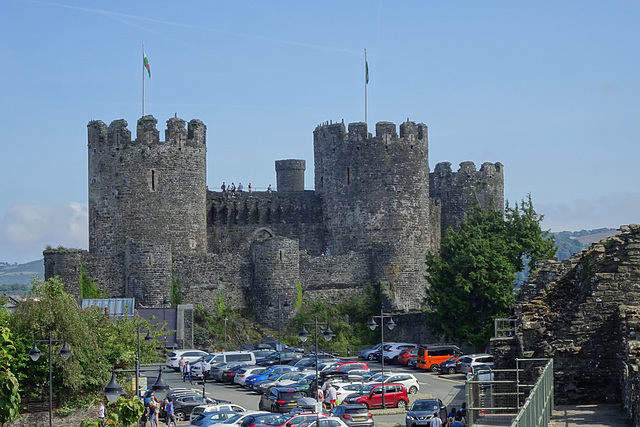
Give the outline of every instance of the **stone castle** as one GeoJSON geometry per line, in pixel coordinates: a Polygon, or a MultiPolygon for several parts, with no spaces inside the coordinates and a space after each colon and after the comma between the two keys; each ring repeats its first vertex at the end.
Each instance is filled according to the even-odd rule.
{"type": "Polygon", "coordinates": [[[81,265],[111,297],[134,297],[139,307],[157,307],[169,296],[172,280],[181,282],[184,301],[213,307],[220,294],[232,307],[256,309],[265,314],[260,321],[272,327],[275,307],[282,301],[294,301],[300,286],[306,298],[321,300],[350,297],[368,283],[384,283],[384,306],[400,313],[423,309],[425,285],[425,253],[439,249],[441,234],[449,227],[457,227],[470,205],[477,203],[488,209],[504,210],[503,164],[484,162],[478,171],[473,162],[463,162],[455,173],[449,163],[438,163],[432,173],[429,167],[427,125],[407,121],[398,126],[388,122],[377,122],[374,137],[363,123],[323,123],[314,129],[314,165],[315,191],[304,190],[305,160],[280,160],[275,162],[277,191],[227,194],[206,189],[206,125],[197,119],[186,122],[178,117],[168,119],[164,142],[160,138],[155,117],[147,115],[138,120],[135,141],[125,120],[115,120],[108,126],[100,120],[88,123],[89,205],[89,250],[45,250],[45,277],[59,276],[76,295],[81,265]]]}

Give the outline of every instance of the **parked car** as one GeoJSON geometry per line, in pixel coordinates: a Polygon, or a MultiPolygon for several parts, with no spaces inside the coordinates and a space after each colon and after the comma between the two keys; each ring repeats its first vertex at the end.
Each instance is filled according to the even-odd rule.
{"type": "Polygon", "coordinates": [[[316,414],[318,413],[304,412],[296,413],[292,412],[292,413],[283,414],[281,415],[270,423],[260,427],[297,427],[302,424],[307,423],[313,422],[318,416],[322,417],[326,417],[326,415],[322,413],[316,414]]]}
{"type": "Polygon", "coordinates": [[[289,346],[279,341],[264,341],[261,345],[265,345],[274,350],[279,351],[291,351],[299,353],[304,353],[304,349],[299,347],[297,347],[289,346]]]}
{"type": "Polygon", "coordinates": [[[194,417],[192,411],[190,422],[190,426],[206,427],[223,422],[232,417],[238,414],[237,412],[224,410],[226,411],[218,411],[202,413],[199,414],[194,417]]]}
{"type": "Polygon", "coordinates": [[[362,350],[359,352],[358,356],[360,359],[369,360],[374,360],[374,358],[373,353],[374,353],[380,349],[381,345],[382,344],[377,344],[371,348],[362,350]]]}
{"type": "Polygon", "coordinates": [[[330,412],[332,416],[338,417],[348,426],[362,426],[373,427],[374,425],[373,415],[369,411],[369,409],[361,405],[356,405],[342,404],[333,408],[330,412]]]}
{"type": "Polygon", "coordinates": [[[421,399],[414,401],[411,407],[406,408],[408,411],[405,418],[406,427],[415,427],[429,425],[434,413],[438,413],[443,423],[447,421],[447,408],[439,398],[432,398],[430,399],[421,399]]]}
{"type": "Polygon", "coordinates": [[[332,386],[336,389],[337,403],[342,404],[346,397],[360,390],[365,384],[361,382],[331,382],[332,386]]]}
{"type": "Polygon", "coordinates": [[[395,373],[386,374],[382,377],[378,377],[374,382],[395,383],[400,383],[405,387],[409,394],[416,394],[419,390],[420,387],[417,378],[413,374],[405,373],[395,373]]]}
{"type": "Polygon", "coordinates": [[[344,401],[349,404],[364,404],[368,409],[382,408],[382,392],[384,386],[385,407],[394,407],[405,408],[409,401],[406,389],[402,384],[392,383],[378,384],[367,384],[359,391],[347,397],[344,401]]]}
{"type": "Polygon", "coordinates": [[[258,375],[264,372],[267,368],[259,366],[248,366],[243,368],[237,372],[234,378],[234,383],[239,385],[244,386],[246,379],[252,375],[258,375]]]}
{"type": "Polygon", "coordinates": [[[249,365],[241,364],[239,365],[230,367],[224,370],[222,374],[222,379],[220,380],[224,383],[232,384],[234,381],[235,376],[240,370],[244,369],[244,368],[249,365]]]}
{"type": "Polygon", "coordinates": [[[258,365],[265,366],[269,366],[277,364],[281,365],[283,364],[287,364],[294,360],[302,357],[302,353],[291,351],[279,351],[271,354],[265,358],[257,360],[256,363],[258,365]]]}
{"type": "Polygon", "coordinates": [[[323,382],[331,378],[337,377],[341,378],[344,374],[353,370],[369,370],[368,366],[366,362],[350,361],[338,361],[328,367],[319,373],[320,381],[323,382]]]}
{"type": "Polygon", "coordinates": [[[472,380],[481,381],[485,381],[489,382],[494,380],[493,365],[482,364],[480,365],[472,365],[466,377],[467,381],[472,380]]]}
{"type": "Polygon", "coordinates": [[[438,365],[438,372],[441,374],[454,374],[459,372],[460,360],[461,356],[453,356],[438,365]]]}
{"type": "Polygon", "coordinates": [[[348,427],[341,418],[337,417],[326,417],[318,420],[314,420],[310,423],[300,424],[300,427],[348,427]]]}
{"type": "Polygon", "coordinates": [[[196,407],[206,403],[211,403],[210,399],[204,398],[199,394],[181,394],[183,395],[178,395],[173,399],[174,407],[174,411],[175,417],[178,422],[184,421],[190,418],[190,415],[193,409],[196,407]]]}
{"type": "Polygon", "coordinates": [[[493,355],[487,354],[472,354],[470,355],[466,355],[460,358],[460,373],[467,374],[470,370],[471,366],[479,365],[483,364],[493,366],[493,355]]]}
{"type": "Polygon", "coordinates": [[[268,410],[271,412],[291,412],[292,409],[297,406],[298,399],[303,398],[301,392],[292,387],[271,387],[268,392],[262,395],[258,405],[259,410],[268,410]]]}
{"type": "Polygon", "coordinates": [[[248,417],[255,414],[261,413],[263,414],[268,412],[264,411],[260,411],[250,410],[238,414],[232,417],[221,423],[219,423],[219,427],[240,427],[243,420],[248,417]]]}
{"type": "Polygon", "coordinates": [[[208,353],[200,350],[192,349],[187,349],[185,350],[175,350],[170,353],[167,357],[166,366],[178,371],[180,370],[179,365],[180,357],[184,357],[184,361],[195,362],[199,360],[203,357],[208,356],[208,353]]]}
{"type": "Polygon", "coordinates": [[[452,356],[457,356],[462,354],[462,352],[456,345],[437,345],[433,346],[418,346],[418,360],[416,367],[420,369],[430,370],[433,372],[438,372],[439,364],[450,358],[452,356]]]}
{"type": "Polygon", "coordinates": [[[397,363],[402,365],[407,366],[410,360],[416,358],[417,358],[418,348],[419,347],[411,347],[413,348],[408,348],[401,351],[397,359],[397,363]]]}
{"type": "Polygon", "coordinates": [[[269,375],[274,374],[285,372],[294,371],[299,372],[298,368],[293,366],[285,365],[275,365],[266,369],[259,374],[254,374],[249,376],[245,381],[244,387],[251,389],[254,382],[266,379],[269,375]]]}
{"type": "Polygon", "coordinates": [[[295,388],[296,390],[300,391],[302,397],[313,396],[315,395],[315,389],[317,388],[315,378],[315,376],[309,377],[295,383],[289,385],[289,387],[295,388]]]}
{"type": "Polygon", "coordinates": [[[401,351],[406,349],[413,348],[417,347],[417,344],[413,343],[391,343],[384,346],[384,350],[382,352],[384,359],[385,363],[398,363],[398,358],[401,351]]]}
{"type": "Polygon", "coordinates": [[[240,427],[255,427],[264,424],[268,424],[278,418],[280,414],[272,413],[258,413],[256,414],[252,414],[244,418],[240,424],[240,427]]]}
{"type": "Polygon", "coordinates": [[[232,412],[237,413],[246,411],[246,409],[238,405],[230,403],[226,403],[222,404],[206,405],[201,405],[194,407],[190,415],[190,422],[191,422],[201,415],[213,412],[232,412]]]}
{"type": "Polygon", "coordinates": [[[277,386],[285,386],[293,384],[299,381],[312,376],[315,376],[315,373],[303,373],[295,371],[290,371],[277,374],[265,380],[261,381],[257,381],[253,383],[252,389],[258,393],[261,394],[265,393],[270,387],[277,386]]]}

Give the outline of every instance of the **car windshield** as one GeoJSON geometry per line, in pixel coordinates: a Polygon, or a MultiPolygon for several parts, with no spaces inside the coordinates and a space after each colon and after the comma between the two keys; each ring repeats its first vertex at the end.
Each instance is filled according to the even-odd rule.
{"type": "Polygon", "coordinates": [[[235,415],[223,422],[223,424],[234,424],[240,419],[246,415],[241,413],[236,415],[235,415]]]}
{"type": "Polygon", "coordinates": [[[292,417],[291,416],[290,414],[284,414],[286,415],[282,415],[271,421],[268,425],[279,425],[283,424],[292,417]]]}
{"type": "Polygon", "coordinates": [[[437,401],[433,400],[423,400],[421,401],[416,401],[413,405],[411,409],[413,411],[425,411],[436,412],[439,410],[439,406],[437,401]]]}
{"type": "Polygon", "coordinates": [[[366,385],[360,389],[357,393],[360,394],[365,395],[363,394],[368,394],[373,390],[376,385],[366,385]]]}

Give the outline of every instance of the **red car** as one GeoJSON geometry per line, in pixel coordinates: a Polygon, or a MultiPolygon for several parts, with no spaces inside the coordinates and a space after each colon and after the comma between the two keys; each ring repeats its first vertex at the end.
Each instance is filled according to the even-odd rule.
{"type": "MultiPolygon", "coordinates": [[[[318,415],[318,414],[314,413],[288,413],[280,416],[268,424],[264,424],[256,427],[296,427],[301,424],[315,421],[318,415]]],[[[326,417],[327,415],[323,413],[319,414],[322,417],[326,417]]]]}
{"type": "Polygon", "coordinates": [[[357,392],[346,397],[344,402],[350,404],[363,404],[369,409],[382,408],[382,387],[385,386],[385,407],[390,407],[405,408],[408,404],[409,400],[406,388],[402,384],[396,383],[385,383],[384,385],[379,383],[365,385],[362,389],[357,392]]]}
{"type": "Polygon", "coordinates": [[[407,349],[401,351],[398,357],[398,363],[406,366],[409,362],[412,359],[417,358],[418,349],[419,348],[416,347],[407,349]]]}

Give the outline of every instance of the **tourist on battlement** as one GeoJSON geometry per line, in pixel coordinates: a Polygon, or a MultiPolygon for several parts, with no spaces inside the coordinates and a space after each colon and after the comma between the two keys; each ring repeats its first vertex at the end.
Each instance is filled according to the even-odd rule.
{"type": "Polygon", "coordinates": [[[250,182],[248,185],[248,189],[249,197],[252,197],[252,186],[250,182]]]}
{"type": "Polygon", "coordinates": [[[272,187],[270,183],[267,189],[267,192],[270,193],[272,192],[272,187]]]}
{"type": "Polygon", "coordinates": [[[243,186],[241,182],[239,182],[238,187],[238,192],[242,192],[243,190],[243,186]]]}

